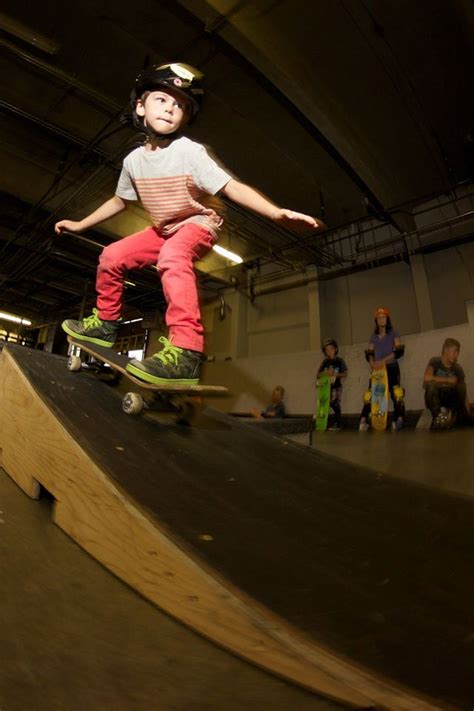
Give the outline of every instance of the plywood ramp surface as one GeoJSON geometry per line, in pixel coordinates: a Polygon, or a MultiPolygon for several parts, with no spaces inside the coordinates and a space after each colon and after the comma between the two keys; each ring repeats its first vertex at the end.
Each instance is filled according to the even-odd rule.
{"type": "MultiPolygon", "coordinates": [[[[455,708],[449,692],[438,702],[423,690],[411,690],[402,678],[393,681],[366,663],[371,656],[352,654],[351,645],[340,642],[344,629],[331,636],[329,614],[306,598],[317,595],[322,573],[315,544],[320,538],[319,522],[314,521],[315,536],[308,542],[309,529],[301,512],[310,505],[314,492],[301,475],[301,467],[313,467],[320,461],[309,453],[213,412],[195,428],[161,427],[122,415],[119,397],[108,386],[86,375],[67,373],[65,359],[20,348],[5,348],[0,356],[0,464],[29,496],[38,496],[40,483],[55,496],[55,522],[94,557],[141,594],[190,627],[242,657],[274,673],[352,707],[418,711],[455,708]],[[289,479],[274,477],[282,463],[289,479]],[[308,568],[299,574],[300,564],[308,568]]],[[[328,569],[324,573],[332,588],[329,595],[342,618],[348,613],[347,604],[337,597],[344,594],[344,581],[340,581],[341,593],[336,590],[340,574],[328,569]]],[[[354,606],[363,598],[359,583],[352,588],[354,606]]],[[[339,500],[331,515],[340,517],[348,506],[339,500]]],[[[325,511],[328,507],[321,482],[316,488],[325,511]]],[[[456,509],[458,520],[470,512],[456,509]]]]}

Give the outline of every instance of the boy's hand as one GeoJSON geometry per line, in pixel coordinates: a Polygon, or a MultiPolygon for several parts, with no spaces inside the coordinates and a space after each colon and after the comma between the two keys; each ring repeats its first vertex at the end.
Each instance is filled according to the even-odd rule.
{"type": "Polygon", "coordinates": [[[65,231],[76,233],[80,232],[83,228],[82,229],[82,224],[80,221],[62,220],[55,224],[54,229],[56,234],[61,235],[65,231]]]}
{"type": "Polygon", "coordinates": [[[288,209],[280,208],[275,211],[272,217],[273,221],[280,223],[284,226],[291,228],[305,227],[309,226],[315,229],[327,229],[325,223],[318,219],[308,215],[290,210],[288,209]]]}

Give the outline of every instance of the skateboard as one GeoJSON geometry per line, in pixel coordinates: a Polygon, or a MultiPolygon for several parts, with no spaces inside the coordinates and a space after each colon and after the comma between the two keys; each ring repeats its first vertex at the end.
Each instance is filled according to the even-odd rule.
{"type": "Polygon", "coordinates": [[[387,428],[388,410],[388,380],[386,367],[371,371],[371,406],[370,421],[372,429],[379,431],[383,431],[387,428]]]}
{"type": "Polygon", "coordinates": [[[224,386],[190,385],[173,383],[165,384],[151,384],[141,380],[130,373],[126,369],[127,364],[132,360],[128,356],[119,354],[113,349],[82,341],[76,340],[68,335],[67,341],[76,348],[80,349],[80,353],[73,353],[69,356],[67,367],[72,372],[84,370],[91,371],[102,379],[116,385],[122,375],[135,386],[138,391],[127,392],[122,399],[122,409],[128,415],[138,415],[144,410],[165,410],[170,411],[177,415],[178,421],[187,422],[193,416],[198,397],[227,394],[228,390],[224,386]],[[94,360],[86,363],[83,354],[86,354],[94,360]]]}
{"type": "Polygon", "coordinates": [[[315,422],[315,427],[316,431],[321,432],[326,431],[327,428],[330,403],[331,379],[327,374],[323,373],[319,377],[317,383],[318,391],[316,411],[315,422]]]}

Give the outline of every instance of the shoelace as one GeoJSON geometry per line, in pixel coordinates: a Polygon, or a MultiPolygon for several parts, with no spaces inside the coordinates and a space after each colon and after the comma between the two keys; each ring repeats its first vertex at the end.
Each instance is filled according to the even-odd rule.
{"type": "Polygon", "coordinates": [[[153,357],[162,361],[162,363],[166,365],[171,363],[178,364],[178,359],[179,355],[183,352],[183,349],[173,345],[170,340],[163,336],[159,338],[159,342],[163,344],[163,349],[157,353],[153,355],[153,357]]]}
{"type": "Polygon", "coordinates": [[[87,317],[83,318],[83,325],[86,330],[102,326],[102,320],[98,316],[98,309],[93,307],[92,311],[93,311],[92,315],[87,317]]]}

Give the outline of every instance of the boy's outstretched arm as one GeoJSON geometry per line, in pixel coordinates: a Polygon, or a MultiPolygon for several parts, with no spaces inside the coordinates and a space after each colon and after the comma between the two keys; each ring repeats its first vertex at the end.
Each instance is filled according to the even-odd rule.
{"type": "Polygon", "coordinates": [[[54,227],[56,234],[60,234],[64,231],[68,231],[78,233],[96,225],[125,210],[128,202],[117,196],[114,196],[103,204],[88,216],[79,221],[67,220],[62,220],[57,222],[54,227]]]}
{"type": "Polygon", "coordinates": [[[283,208],[277,206],[267,198],[253,188],[232,178],[224,187],[222,191],[228,198],[244,207],[249,209],[282,225],[287,227],[298,226],[307,226],[317,229],[325,229],[326,225],[320,220],[308,215],[283,208]]]}

